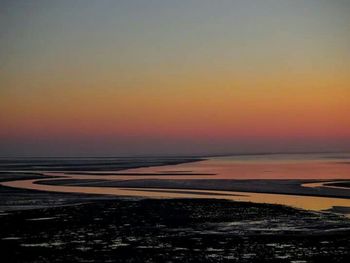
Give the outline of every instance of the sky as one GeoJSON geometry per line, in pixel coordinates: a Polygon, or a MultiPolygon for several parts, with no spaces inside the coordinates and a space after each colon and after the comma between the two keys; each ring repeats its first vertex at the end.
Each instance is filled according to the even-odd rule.
{"type": "Polygon", "coordinates": [[[54,1],[34,0],[0,1],[0,156],[88,156],[212,154],[223,153],[316,151],[350,151],[350,0],[268,0],[264,1],[256,0],[187,0],[124,0],[115,1],[99,0],[54,1]]]}

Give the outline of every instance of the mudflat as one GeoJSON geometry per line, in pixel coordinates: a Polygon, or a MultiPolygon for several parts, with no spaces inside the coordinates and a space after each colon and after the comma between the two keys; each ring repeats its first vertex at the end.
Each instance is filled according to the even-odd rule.
{"type": "Polygon", "coordinates": [[[196,199],[148,200],[107,200],[78,205],[11,212],[0,216],[0,244],[4,262],[168,262],[324,262],[348,262],[350,258],[350,220],[330,213],[309,212],[278,205],[257,204],[222,200],[196,199]]]}

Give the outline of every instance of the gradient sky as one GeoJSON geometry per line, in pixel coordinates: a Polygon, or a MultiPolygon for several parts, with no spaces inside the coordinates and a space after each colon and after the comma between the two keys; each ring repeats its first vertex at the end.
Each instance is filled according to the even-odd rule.
{"type": "Polygon", "coordinates": [[[291,151],[321,151],[350,150],[350,0],[250,0],[212,1],[208,0],[186,1],[157,0],[93,1],[60,1],[0,0],[0,155],[22,155],[26,156],[85,155],[184,154],[242,152],[291,151]]]}

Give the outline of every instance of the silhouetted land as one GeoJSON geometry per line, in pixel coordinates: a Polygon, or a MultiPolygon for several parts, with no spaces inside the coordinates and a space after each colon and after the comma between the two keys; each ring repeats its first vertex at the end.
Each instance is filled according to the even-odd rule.
{"type": "Polygon", "coordinates": [[[173,200],[141,200],[137,201],[117,200],[101,201],[88,204],[13,212],[0,217],[1,233],[2,262],[294,262],[349,262],[350,235],[350,221],[332,214],[312,213],[282,206],[234,202],[219,200],[206,200],[177,199],[173,200]]]}
{"type": "Polygon", "coordinates": [[[350,189],[350,182],[336,182],[332,183],[328,183],[325,185],[334,186],[341,187],[345,187],[350,189]]]}
{"type": "Polygon", "coordinates": [[[164,165],[173,165],[182,163],[199,161],[205,159],[194,157],[121,157],[114,157],[68,158],[43,158],[39,157],[37,158],[0,158],[0,171],[70,171],[74,172],[91,171],[118,171],[126,169],[144,167],[164,165]]]}

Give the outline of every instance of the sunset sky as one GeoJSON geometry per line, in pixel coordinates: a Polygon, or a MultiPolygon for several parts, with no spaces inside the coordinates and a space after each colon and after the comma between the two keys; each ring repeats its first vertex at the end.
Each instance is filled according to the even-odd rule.
{"type": "Polygon", "coordinates": [[[59,1],[1,0],[0,5],[0,156],[88,156],[166,154],[201,154],[284,151],[350,151],[350,1],[344,0],[229,0],[214,1],[208,0],[186,1],[161,0],[89,1],[59,1]]]}

